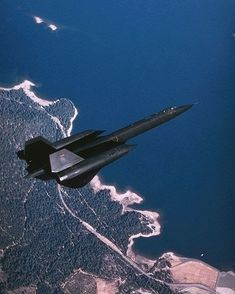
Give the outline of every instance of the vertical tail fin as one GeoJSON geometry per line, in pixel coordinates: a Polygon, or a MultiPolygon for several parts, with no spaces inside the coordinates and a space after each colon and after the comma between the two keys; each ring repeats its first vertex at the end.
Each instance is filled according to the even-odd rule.
{"type": "Polygon", "coordinates": [[[18,151],[17,154],[20,158],[26,160],[28,163],[33,162],[39,162],[49,158],[49,155],[55,151],[55,149],[49,141],[44,138],[40,136],[33,139],[29,140],[25,143],[25,149],[23,150],[18,151]]]}

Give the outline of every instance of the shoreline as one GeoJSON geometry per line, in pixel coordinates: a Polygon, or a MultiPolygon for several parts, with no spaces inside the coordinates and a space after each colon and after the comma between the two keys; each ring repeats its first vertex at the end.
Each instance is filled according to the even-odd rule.
{"type": "MultiPolygon", "coordinates": [[[[18,90],[22,89],[27,96],[42,108],[46,111],[46,108],[51,106],[59,102],[61,100],[59,99],[64,99],[68,100],[68,99],[66,98],[60,98],[52,101],[39,97],[33,92],[32,87],[36,87],[36,84],[28,80],[22,80],[24,81],[12,87],[0,87],[0,90],[9,91],[14,90],[18,90]]],[[[75,120],[78,114],[78,110],[77,109],[71,100],[69,100],[73,106],[74,112],[73,116],[70,119],[70,124],[68,129],[66,130],[60,121],[58,117],[50,115],[51,119],[56,123],[61,130],[63,134],[64,137],[72,135],[71,134],[74,120],[75,120]]]]}
{"type": "MultiPolygon", "coordinates": [[[[143,256],[143,257],[137,254],[133,251],[133,245],[136,238],[142,237],[146,238],[159,235],[161,226],[158,220],[159,218],[159,213],[145,210],[137,210],[130,207],[133,204],[140,204],[143,202],[143,198],[132,191],[128,190],[123,193],[118,193],[116,187],[111,185],[106,185],[101,182],[100,178],[96,175],[90,183],[92,190],[96,193],[100,191],[105,189],[110,191],[110,195],[112,200],[118,202],[122,207],[122,214],[129,211],[134,211],[141,214],[141,216],[145,218],[148,222],[147,226],[150,228],[151,232],[148,234],[139,233],[129,237],[127,250],[125,255],[134,261],[138,261],[140,264],[142,258],[145,264],[147,263],[151,264],[156,261],[154,261],[143,256]]],[[[18,90],[22,89],[27,96],[45,110],[52,105],[58,102],[61,98],[51,101],[39,97],[33,92],[32,87],[36,87],[36,84],[28,80],[24,80],[24,81],[12,87],[8,88],[0,87],[0,90],[10,91],[13,90],[18,90]]],[[[78,115],[78,110],[72,102],[74,109],[74,113],[70,120],[70,125],[68,129],[65,129],[59,119],[55,116],[51,116],[51,118],[57,125],[61,130],[64,136],[70,136],[72,131],[74,121],[78,115]]],[[[70,101],[69,99],[65,98],[66,99],[70,101]]]]}
{"type": "MultiPolygon", "coordinates": [[[[140,233],[133,235],[129,237],[128,242],[127,250],[125,254],[127,258],[128,258],[137,264],[141,267],[144,266],[150,268],[154,265],[157,260],[162,257],[165,258],[170,259],[172,263],[177,263],[181,260],[193,260],[204,263],[205,262],[198,259],[185,257],[176,255],[174,252],[167,252],[156,258],[149,258],[134,252],[133,247],[135,240],[140,237],[146,238],[160,235],[161,227],[159,221],[159,213],[146,210],[139,210],[129,207],[134,204],[140,204],[143,202],[143,198],[137,194],[129,190],[128,190],[123,193],[118,193],[115,186],[103,184],[98,176],[96,175],[91,182],[90,185],[95,194],[96,193],[105,189],[110,191],[110,196],[112,200],[118,202],[122,207],[122,214],[123,214],[129,211],[134,211],[141,214],[140,221],[143,216],[148,222],[147,226],[150,228],[151,232],[147,234],[140,233]]],[[[57,103],[62,98],[51,101],[39,97],[33,92],[32,87],[36,86],[34,83],[28,80],[24,80],[24,81],[12,87],[0,87],[0,90],[10,91],[13,90],[23,90],[26,95],[35,103],[39,105],[42,109],[46,111],[48,107],[49,107],[57,103]]],[[[74,111],[73,115],[70,118],[70,122],[69,127],[65,128],[60,121],[58,117],[50,115],[53,122],[58,126],[65,137],[71,135],[72,130],[74,121],[78,115],[78,111],[74,104],[73,104],[71,100],[64,98],[72,103],[74,111]]],[[[235,274],[233,270],[230,270],[225,272],[235,274]]]]}
{"type": "Polygon", "coordinates": [[[49,106],[54,104],[59,100],[52,101],[48,101],[50,100],[43,99],[37,96],[36,95],[31,89],[31,87],[35,87],[37,85],[32,82],[28,80],[24,80],[24,81],[14,86],[9,88],[4,87],[0,87],[0,90],[10,91],[13,90],[18,90],[22,89],[26,95],[36,103],[40,104],[39,105],[44,107],[49,106]]]}
{"type": "MultiPolygon", "coordinates": [[[[133,211],[139,213],[146,218],[150,222],[146,225],[153,231],[148,234],[139,233],[129,237],[127,250],[126,255],[134,261],[140,260],[140,255],[136,254],[133,250],[133,245],[136,238],[142,237],[146,238],[154,236],[159,236],[161,227],[158,220],[160,215],[156,212],[149,211],[145,210],[138,210],[128,207],[133,204],[140,204],[143,202],[143,198],[135,193],[128,190],[123,193],[118,193],[115,186],[102,184],[98,176],[95,176],[92,180],[90,184],[92,188],[95,193],[105,189],[110,191],[111,199],[114,201],[119,202],[122,206],[122,214],[129,211],[133,211]]],[[[143,263],[148,263],[152,264],[153,260],[147,258],[143,256],[145,262],[143,263]]]]}

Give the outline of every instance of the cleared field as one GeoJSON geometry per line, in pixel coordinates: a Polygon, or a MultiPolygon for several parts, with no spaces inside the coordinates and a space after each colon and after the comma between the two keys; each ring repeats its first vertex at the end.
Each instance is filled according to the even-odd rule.
{"type": "Polygon", "coordinates": [[[215,289],[216,283],[218,276],[219,272],[215,269],[201,262],[197,261],[189,261],[182,263],[175,266],[171,268],[172,275],[175,282],[179,283],[196,284],[201,284],[206,286],[212,289],[215,289]]]}

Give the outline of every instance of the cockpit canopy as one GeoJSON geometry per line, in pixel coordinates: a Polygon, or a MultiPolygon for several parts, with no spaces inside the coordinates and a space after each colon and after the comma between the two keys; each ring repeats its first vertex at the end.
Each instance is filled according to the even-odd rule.
{"type": "Polygon", "coordinates": [[[173,112],[172,111],[176,109],[176,107],[170,107],[166,108],[163,110],[157,113],[160,114],[165,114],[173,112]]]}

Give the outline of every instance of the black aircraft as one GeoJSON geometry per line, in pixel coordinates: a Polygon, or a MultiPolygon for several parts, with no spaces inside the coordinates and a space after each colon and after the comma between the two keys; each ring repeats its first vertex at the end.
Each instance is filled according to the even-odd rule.
{"type": "Polygon", "coordinates": [[[103,131],[88,130],[52,143],[40,136],[30,140],[25,143],[25,149],[17,152],[18,157],[25,160],[28,165],[27,169],[28,173],[27,177],[34,177],[43,180],[55,179],[59,184],[74,188],[83,186],[90,182],[100,169],[123,156],[133,149],[134,145],[127,145],[126,141],[144,132],[168,121],[191,108],[192,104],[178,107],[173,107],[167,108],[161,111],[114,132],[109,135],[100,136],[103,131]]]}

